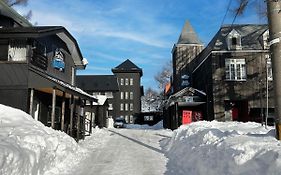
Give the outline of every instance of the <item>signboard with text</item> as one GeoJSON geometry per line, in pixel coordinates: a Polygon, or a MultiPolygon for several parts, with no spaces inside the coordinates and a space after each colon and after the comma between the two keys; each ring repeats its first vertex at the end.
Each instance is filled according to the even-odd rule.
{"type": "Polygon", "coordinates": [[[182,124],[188,124],[192,122],[192,111],[187,110],[183,110],[182,115],[182,124]]]}

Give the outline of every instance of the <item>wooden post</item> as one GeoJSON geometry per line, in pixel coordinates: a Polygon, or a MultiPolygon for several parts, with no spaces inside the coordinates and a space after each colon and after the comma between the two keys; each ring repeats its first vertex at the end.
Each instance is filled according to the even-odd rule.
{"type": "Polygon", "coordinates": [[[178,109],[178,102],[175,102],[175,128],[173,129],[177,129],[179,127],[178,122],[179,122],[178,109]]]}
{"type": "Polygon", "coordinates": [[[30,96],[30,100],[29,113],[33,118],[35,116],[32,116],[33,106],[34,93],[34,89],[32,88],[31,87],[30,96]]]}
{"type": "Polygon", "coordinates": [[[91,104],[94,102],[90,101],[90,130],[89,131],[91,135],[92,131],[92,122],[93,124],[92,119],[93,119],[92,112],[93,114],[92,109],[93,105],[91,104]]]}
{"type": "Polygon", "coordinates": [[[65,113],[65,92],[63,92],[62,103],[62,107],[61,111],[62,109],[61,114],[62,112],[61,121],[61,131],[64,131],[64,127],[65,113]]]}
{"type": "Polygon", "coordinates": [[[53,88],[52,99],[52,104],[51,119],[51,126],[54,130],[55,126],[55,114],[56,100],[56,92],[55,88],[53,88]]]}
{"type": "Polygon", "coordinates": [[[81,100],[79,97],[79,105],[80,103],[79,112],[77,118],[77,140],[79,140],[80,136],[80,120],[81,106],[81,100]]]}
{"type": "Polygon", "coordinates": [[[73,95],[71,95],[71,97],[70,101],[71,99],[70,104],[71,102],[70,111],[70,135],[72,138],[73,134],[73,116],[74,112],[75,100],[73,95]]]}

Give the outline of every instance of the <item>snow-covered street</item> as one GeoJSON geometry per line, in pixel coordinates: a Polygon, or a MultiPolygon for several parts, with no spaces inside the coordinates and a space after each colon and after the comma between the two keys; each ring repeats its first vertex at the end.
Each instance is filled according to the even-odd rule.
{"type": "Polygon", "coordinates": [[[83,175],[100,174],[106,175],[119,174],[142,175],[146,174],[153,175],[165,174],[166,168],[165,170],[167,159],[162,152],[159,143],[159,141],[167,136],[161,135],[158,130],[132,129],[116,129],[112,128],[107,130],[104,136],[107,141],[101,146],[92,151],[91,155],[83,161],[78,165],[79,169],[71,174],[79,174],[83,175]]]}
{"type": "Polygon", "coordinates": [[[280,141],[275,139],[275,129],[272,127],[265,128],[258,123],[249,122],[245,123],[237,122],[233,122],[201,121],[182,126],[173,131],[161,128],[162,124],[161,122],[151,127],[144,125],[128,125],[126,129],[104,128],[102,129],[94,128],[92,135],[77,143],[74,139],[62,132],[54,130],[33,119],[31,116],[19,110],[2,105],[0,105],[0,174],[7,175],[83,175],[92,174],[103,175],[107,174],[154,175],[175,175],[198,175],[202,174],[215,175],[219,174],[238,175],[242,174],[249,175],[277,175],[281,174],[281,146],[280,141]]]}

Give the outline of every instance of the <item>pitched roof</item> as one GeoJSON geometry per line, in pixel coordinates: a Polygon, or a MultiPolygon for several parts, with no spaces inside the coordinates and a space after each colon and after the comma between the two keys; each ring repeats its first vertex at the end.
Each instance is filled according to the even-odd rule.
{"type": "Polygon", "coordinates": [[[265,24],[238,24],[234,25],[226,25],[222,26],[210,43],[212,46],[213,50],[228,50],[227,44],[226,42],[226,38],[229,33],[234,30],[241,35],[241,38],[242,50],[248,50],[246,49],[256,50],[263,49],[263,45],[260,41],[261,36],[267,29],[268,31],[268,26],[265,24]]]}
{"type": "Polygon", "coordinates": [[[7,5],[4,1],[0,1],[0,14],[11,18],[15,21],[20,25],[24,27],[32,26],[32,24],[26,19],[18,13],[12,8],[7,5]]]}
{"type": "Polygon", "coordinates": [[[113,74],[114,73],[127,72],[129,73],[130,72],[135,72],[140,73],[141,77],[142,75],[142,69],[137,66],[132,62],[128,59],[126,60],[122,63],[116,67],[112,69],[113,74]]]}
{"type": "Polygon", "coordinates": [[[77,86],[85,91],[101,92],[110,91],[119,91],[119,85],[118,87],[117,77],[114,75],[77,75],[76,78],[76,86],[77,86]]]}
{"type": "Polygon", "coordinates": [[[52,35],[56,35],[63,41],[64,41],[68,48],[71,54],[76,67],[76,68],[85,69],[86,66],[83,61],[83,57],[77,42],[76,40],[64,27],[60,26],[38,26],[34,27],[17,27],[13,28],[13,27],[4,28],[0,28],[0,38],[35,38],[52,35]]]}
{"type": "Polygon", "coordinates": [[[233,25],[225,25],[220,28],[220,29],[212,39],[209,43],[207,47],[193,60],[192,65],[193,72],[197,69],[208,55],[213,51],[228,51],[228,47],[226,39],[229,33],[233,30],[237,31],[241,36],[242,51],[245,50],[245,51],[250,50],[261,50],[263,49],[263,45],[260,41],[260,37],[268,30],[268,26],[265,24],[237,24],[233,25]]]}
{"type": "Polygon", "coordinates": [[[179,37],[177,44],[198,44],[203,45],[203,44],[198,37],[194,30],[189,22],[190,21],[186,21],[186,22],[179,37]]]}

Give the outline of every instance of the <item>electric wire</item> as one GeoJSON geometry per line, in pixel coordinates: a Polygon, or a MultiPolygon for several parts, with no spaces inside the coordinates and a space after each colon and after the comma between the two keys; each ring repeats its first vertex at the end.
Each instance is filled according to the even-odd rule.
{"type": "Polygon", "coordinates": [[[227,7],[227,9],[223,18],[223,19],[221,23],[221,28],[222,26],[223,25],[228,12],[230,8],[230,6],[232,2],[232,0],[229,0],[227,7]]]}

